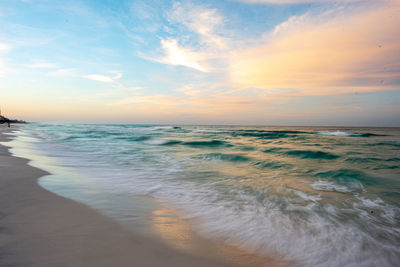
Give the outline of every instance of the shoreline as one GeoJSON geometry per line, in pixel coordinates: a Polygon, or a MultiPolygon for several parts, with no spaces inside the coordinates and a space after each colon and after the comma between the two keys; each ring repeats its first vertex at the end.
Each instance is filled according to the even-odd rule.
{"type": "MultiPolygon", "coordinates": [[[[49,173],[28,165],[29,160],[12,156],[6,147],[0,144],[0,266],[233,266],[233,264],[194,255],[187,254],[176,250],[162,243],[125,229],[119,224],[84,205],[52,193],[44,189],[37,183],[37,179],[49,173]]],[[[8,129],[0,127],[0,142],[9,141],[10,138],[2,133],[14,131],[15,127],[8,129]]]]}
{"type": "MultiPolygon", "coordinates": [[[[0,266],[108,266],[112,265],[123,266],[268,266],[275,265],[280,266],[285,265],[284,259],[258,256],[252,253],[218,242],[199,237],[192,228],[191,223],[181,219],[176,213],[167,208],[162,211],[171,219],[179,221],[174,227],[184,230],[189,239],[191,249],[183,249],[172,242],[174,229],[167,223],[164,233],[159,220],[164,216],[152,218],[158,228],[155,237],[141,233],[140,229],[135,229],[122,224],[107,216],[100,210],[94,209],[87,203],[59,194],[41,186],[38,182],[41,177],[51,174],[37,166],[28,165],[30,160],[12,155],[6,146],[0,144],[0,237],[0,266]]],[[[11,128],[0,127],[0,142],[10,141],[11,137],[3,134],[19,128],[15,126],[11,128]]]]}

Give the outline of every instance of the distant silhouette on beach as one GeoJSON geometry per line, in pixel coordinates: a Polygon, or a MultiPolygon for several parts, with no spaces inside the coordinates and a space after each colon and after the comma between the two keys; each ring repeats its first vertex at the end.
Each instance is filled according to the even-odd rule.
{"type": "Polygon", "coordinates": [[[0,124],[2,124],[7,123],[9,128],[10,128],[11,123],[26,123],[25,121],[21,120],[10,119],[2,115],[1,114],[1,108],[0,110],[0,124]]]}
{"type": "Polygon", "coordinates": [[[10,127],[11,121],[7,118],[3,116],[0,115],[0,124],[2,124],[7,123],[8,125],[8,127],[10,127]]]}

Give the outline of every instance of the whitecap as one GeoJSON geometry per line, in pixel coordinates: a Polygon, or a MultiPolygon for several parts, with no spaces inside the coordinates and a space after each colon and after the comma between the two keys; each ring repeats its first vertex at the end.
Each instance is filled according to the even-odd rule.
{"type": "Polygon", "coordinates": [[[144,143],[154,145],[162,145],[167,143],[170,141],[163,139],[152,139],[144,141],[144,143]]]}
{"type": "Polygon", "coordinates": [[[360,134],[347,132],[337,131],[333,132],[327,131],[321,131],[316,133],[320,135],[331,136],[353,136],[358,135],[360,134]]]}
{"type": "Polygon", "coordinates": [[[351,192],[352,190],[349,188],[343,185],[340,185],[329,181],[319,180],[310,184],[310,186],[314,189],[322,191],[335,191],[343,193],[351,192]]]}

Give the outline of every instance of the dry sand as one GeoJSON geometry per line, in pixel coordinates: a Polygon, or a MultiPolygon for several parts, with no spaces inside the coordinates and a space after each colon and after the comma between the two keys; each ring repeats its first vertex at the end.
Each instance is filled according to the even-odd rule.
{"type": "MultiPolygon", "coordinates": [[[[232,265],[201,257],[187,254],[169,247],[162,243],[125,229],[114,221],[81,204],[54,194],[44,189],[37,184],[37,179],[47,173],[39,169],[27,165],[28,160],[11,156],[6,147],[0,145],[0,266],[161,266],[225,266],[232,265]]],[[[6,141],[8,137],[1,133],[9,131],[4,125],[0,125],[0,141],[6,141]]]]}

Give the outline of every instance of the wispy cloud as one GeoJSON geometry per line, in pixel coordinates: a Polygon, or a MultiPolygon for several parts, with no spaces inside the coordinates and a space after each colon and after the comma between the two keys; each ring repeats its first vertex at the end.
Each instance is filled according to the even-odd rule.
{"type": "Polygon", "coordinates": [[[57,68],[57,65],[52,63],[44,62],[41,63],[27,64],[24,65],[24,66],[35,69],[50,69],[57,68]]]}
{"type": "Polygon", "coordinates": [[[9,45],[8,45],[4,43],[0,43],[0,53],[2,51],[6,51],[10,49],[9,45]]]}
{"type": "Polygon", "coordinates": [[[351,2],[355,2],[368,1],[366,0],[235,0],[237,1],[249,3],[259,3],[278,4],[297,4],[316,3],[339,3],[341,2],[346,3],[351,2]]]}
{"type": "Polygon", "coordinates": [[[226,39],[220,35],[222,26],[223,26],[224,18],[218,13],[216,9],[213,9],[191,3],[184,3],[175,2],[172,10],[169,14],[169,21],[173,23],[179,23],[184,25],[191,31],[199,35],[202,43],[219,48],[226,48],[226,39]]]}
{"type": "Polygon", "coordinates": [[[77,70],[73,68],[61,68],[63,69],[58,69],[54,71],[48,72],[48,75],[56,77],[65,77],[76,76],[77,74],[77,70]]]}
{"type": "Polygon", "coordinates": [[[183,66],[203,72],[211,72],[211,65],[207,62],[219,57],[218,53],[227,48],[228,39],[223,36],[223,26],[225,19],[218,13],[216,9],[208,8],[204,6],[187,2],[185,3],[175,2],[171,10],[167,12],[167,17],[170,24],[174,26],[168,29],[171,34],[176,36],[172,38],[161,38],[161,45],[164,55],[160,57],[144,57],[160,63],[176,66],[183,66]]]}
{"type": "Polygon", "coordinates": [[[2,56],[2,54],[9,50],[10,50],[10,46],[8,44],[4,43],[0,43],[0,77],[4,76],[8,70],[7,66],[6,68],[5,60],[2,56]]]}
{"type": "MultiPolygon", "coordinates": [[[[378,0],[369,2],[360,1],[360,4],[351,6],[333,5],[330,10],[317,14],[318,10],[310,11],[301,15],[291,17],[260,38],[246,41],[230,39],[231,46],[219,46],[213,37],[225,36],[220,31],[217,35],[216,30],[226,20],[214,10],[191,4],[175,3],[169,14],[169,20],[183,25],[206,41],[208,46],[196,45],[190,46],[191,37],[183,38],[182,45],[180,39],[163,39],[161,43],[165,56],[151,59],[160,63],[178,66],[184,66],[212,74],[215,70],[219,70],[219,82],[228,87],[246,91],[256,89],[266,90],[272,94],[281,96],[328,95],[384,90],[396,88],[400,75],[400,18],[396,13],[396,1],[386,0],[378,0]],[[227,63],[226,69],[214,63],[227,63]],[[229,77],[225,82],[222,77],[229,77]],[[209,49],[212,45],[215,49],[209,49]]],[[[184,87],[180,93],[196,94],[199,89],[184,87]]],[[[343,3],[351,1],[338,1],[343,3]]]]}
{"type": "Polygon", "coordinates": [[[6,74],[7,70],[6,66],[5,65],[4,61],[0,56],[0,77],[2,77],[6,74]]]}
{"type": "Polygon", "coordinates": [[[154,58],[153,60],[161,63],[166,64],[177,66],[183,66],[195,69],[202,72],[206,72],[208,71],[207,67],[204,62],[207,58],[207,55],[205,53],[192,51],[188,48],[185,48],[179,45],[177,40],[173,39],[167,39],[165,40],[161,40],[161,44],[163,49],[165,53],[165,56],[158,58],[154,58]]]}
{"type": "Polygon", "coordinates": [[[112,103],[111,105],[121,106],[130,105],[135,105],[139,104],[140,105],[151,106],[155,105],[156,106],[175,106],[176,104],[177,98],[174,97],[169,95],[159,94],[158,95],[142,96],[137,96],[121,99],[112,103]]]}
{"type": "Polygon", "coordinates": [[[146,88],[139,86],[124,86],[120,85],[119,87],[118,85],[118,88],[125,91],[129,91],[133,92],[141,90],[143,90],[146,88]]]}
{"type": "Polygon", "coordinates": [[[263,44],[238,51],[234,51],[230,58],[230,73],[232,81],[243,87],[256,87],[268,89],[285,88],[298,88],[304,94],[325,94],[386,89],[394,88],[393,82],[400,77],[400,19],[392,5],[384,5],[367,8],[360,8],[347,12],[339,11],[334,15],[323,14],[319,16],[308,15],[290,18],[287,22],[277,26],[273,32],[266,37],[263,44]]]}
{"type": "Polygon", "coordinates": [[[109,76],[97,74],[91,74],[83,76],[83,78],[84,78],[100,82],[109,83],[113,83],[115,82],[122,77],[122,75],[121,73],[117,73],[113,76],[109,76]]]}
{"type": "Polygon", "coordinates": [[[274,97],[269,97],[262,91],[254,95],[248,94],[229,89],[223,88],[205,83],[201,84],[187,84],[174,90],[175,94],[166,94],[144,95],[138,94],[134,96],[120,99],[109,104],[122,107],[136,111],[145,111],[149,114],[153,114],[161,110],[166,113],[176,115],[184,113],[190,113],[195,116],[200,115],[219,115],[242,111],[250,112],[258,108],[265,106],[269,101],[273,101],[274,97]]]}
{"type": "Polygon", "coordinates": [[[3,26],[2,34],[13,47],[39,47],[45,45],[47,45],[61,36],[66,34],[59,30],[49,29],[45,29],[17,23],[13,23],[5,21],[7,22],[2,22],[3,26]]]}

